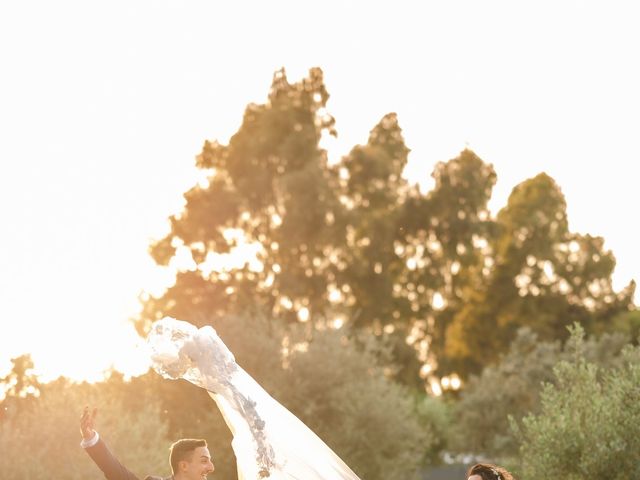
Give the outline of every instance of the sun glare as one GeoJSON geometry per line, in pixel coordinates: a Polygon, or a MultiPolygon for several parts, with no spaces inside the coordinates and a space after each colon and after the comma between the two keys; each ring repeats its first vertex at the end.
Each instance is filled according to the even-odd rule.
{"type": "MultiPolygon", "coordinates": [[[[99,381],[111,367],[133,376],[148,368],[142,341],[129,321],[140,311],[139,297],[160,295],[174,281],[176,269],[199,269],[204,273],[249,264],[250,270],[261,271],[257,245],[243,243],[226,255],[208,254],[204,263],[198,266],[183,245],[169,267],[158,267],[147,253],[150,243],[167,234],[169,217],[183,210],[185,193],[195,186],[206,188],[212,171],[198,170],[193,163],[205,140],[227,143],[242,124],[246,105],[266,102],[273,71],[283,65],[291,82],[304,78],[312,66],[322,67],[330,99],[325,110],[336,118],[337,138],[324,133],[321,145],[334,163],[357,145],[366,144],[370,131],[385,114],[396,111],[410,155],[404,175],[426,192],[436,181],[430,176],[436,163],[455,157],[466,145],[494,166],[498,177],[486,215],[497,214],[518,182],[544,171],[555,178],[565,194],[572,231],[603,236],[618,261],[613,280],[617,290],[636,276],[640,258],[630,227],[637,207],[630,199],[637,180],[628,154],[635,151],[640,103],[638,71],[633,61],[638,35],[634,16],[606,6],[557,2],[525,10],[531,14],[502,22],[498,10],[467,1],[463,9],[448,2],[399,2],[397,8],[371,4],[356,41],[351,34],[353,21],[339,1],[326,6],[322,17],[332,25],[332,35],[308,35],[297,41],[309,20],[292,22],[281,16],[251,24],[251,35],[239,35],[236,21],[219,22],[218,28],[190,28],[171,36],[148,25],[208,23],[218,9],[184,2],[185,22],[174,23],[175,10],[153,7],[156,22],[146,22],[148,9],[114,9],[91,29],[64,9],[50,7],[53,17],[32,15],[25,2],[5,2],[0,42],[17,46],[2,52],[1,62],[6,72],[0,92],[0,205],[3,228],[0,255],[0,303],[4,309],[0,333],[0,378],[10,367],[9,359],[29,352],[37,372],[47,381],[63,375],[76,380],[99,381]],[[112,29],[124,19],[133,25],[112,36],[112,29]],[[227,45],[211,56],[212,45],[227,45]],[[17,15],[30,23],[7,20],[17,15]],[[466,35],[449,35],[462,27],[466,35]],[[391,33],[380,36],[381,25],[391,33]],[[578,11],[584,21],[573,22],[578,11]]],[[[246,20],[246,9],[229,1],[228,17],[246,20]]],[[[331,290],[330,302],[343,302],[350,292],[331,290]]],[[[446,299],[439,293],[432,298],[435,310],[447,308],[446,299]]],[[[424,267],[419,258],[408,258],[407,268],[414,271],[424,267]]],[[[299,309],[300,320],[309,321],[314,311],[299,309]]],[[[548,278],[558,274],[549,265],[541,265],[548,278]]],[[[425,247],[435,255],[443,254],[436,243],[425,247]]],[[[275,264],[267,286],[284,267],[275,264]]],[[[282,308],[297,309],[291,299],[283,299],[282,308]]],[[[335,318],[332,325],[339,329],[349,319],[335,318]]],[[[579,244],[568,244],[569,253],[578,254],[579,244]]],[[[438,383],[430,386],[436,394],[443,387],[438,383]]],[[[458,380],[450,378],[449,388],[456,388],[458,380]]]]}

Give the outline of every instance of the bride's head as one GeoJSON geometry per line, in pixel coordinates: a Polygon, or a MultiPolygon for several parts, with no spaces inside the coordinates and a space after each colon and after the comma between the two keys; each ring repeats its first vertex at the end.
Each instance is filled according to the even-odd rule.
{"type": "Polygon", "coordinates": [[[467,474],[467,480],[514,480],[511,474],[505,469],[496,465],[491,464],[479,463],[470,468],[467,474]]]}

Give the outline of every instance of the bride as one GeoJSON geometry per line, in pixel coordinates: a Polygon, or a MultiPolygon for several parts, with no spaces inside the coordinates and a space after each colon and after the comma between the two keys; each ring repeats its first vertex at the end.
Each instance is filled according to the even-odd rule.
{"type": "Polygon", "coordinates": [[[272,480],[360,480],[346,464],[317,436],[296,417],[274,399],[249,375],[237,364],[234,357],[212,327],[206,326],[199,329],[187,322],[167,317],[153,324],[147,339],[150,348],[153,368],[163,377],[173,379],[183,378],[206,390],[216,403],[233,435],[232,447],[236,456],[239,480],[249,480],[265,478],[272,480]]]}

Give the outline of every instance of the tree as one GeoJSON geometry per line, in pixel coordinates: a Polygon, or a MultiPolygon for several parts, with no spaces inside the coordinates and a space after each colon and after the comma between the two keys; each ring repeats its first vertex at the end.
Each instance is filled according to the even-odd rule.
{"type": "Polygon", "coordinates": [[[613,291],[611,276],[615,263],[612,252],[604,250],[602,238],[576,234],[569,231],[564,197],[556,183],[547,174],[541,174],[515,187],[506,205],[497,215],[497,233],[493,241],[493,266],[489,276],[479,289],[470,292],[465,307],[456,314],[447,334],[447,350],[461,372],[478,372],[482,366],[495,361],[506,348],[520,326],[529,326],[544,339],[566,338],[566,327],[574,322],[582,322],[591,332],[594,324],[607,321],[616,314],[630,309],[635,283],[620,292],[613,291]]]}
{"type": "Polygon", "coordinates": [[[542,393],[542,406],[539,414],[531,414],[524,419],[521,427],[514,427],[521,443],[522,474],[526,478],[541,478],[557,476],[570,480],[577,480],[585,478],[609,478],[619,480],[634,479],[640,477],[640,407],[638,387],[640,383],[640,349],[630,346],[625,349],[623,366],[602,373],[596,364],[588,361],[583,354],[583,330],[575,328],[571,338],[574,355],[570,361],[562,361],[554,369],[555,383],[546,385],[542,393]]]}
{"type": "Polygon", "coordinates": [[[343,194],[348,207],[346,287],[353,294],[346,299],[350,306],[348,318],[354,326],[367,328],[379,335],[383,333],[396,340],[396,359],[402,359],[403,368],[399,374],[405,383],[412,384],[418,380],[415,351],[411,355],[413,363],[406,353],[406,338],[418,354],[417,361],[434,365],[442,359],[446,329],[451,317],[462,307],[464,286],[476,278],[468,272],[480,265],[492,224],[487,209],[487,204],[495,179],[495,171],[469,150],[465,150],[457,157],[447,162],[440,162],[434,170],[435,188],[425,196],[401,177],[408,154],[395,114],[389,114],[373,129],[367,145],[354,148],[340,163],[344,171],[343,194]]]}
{"type": "Polygon", "coordinates": [[[404,218],[406,275],[402,285],[408,290],[407,295],[421,298],[420,307],[413,306],[413,310],[417,312],[416,325],[420,327],[415,334],[418,338],[423,336],[429,347],[429,360],[432,365],[439,366],[440,373],[449,373],[452,369],[448,361],[446,344],[447,332],[452,320],[466,304],[470,292],[476,291],[486,279],[487,275],[484,263],[491,253],[489,246],[495,227],[488,210],[488,203],[496,178],[495,170],[470,150],[465,149],[456,157],[446,162],[439,162],[432,173],[435,183],[434,188],[424,196],[414,194],[406,204],[404,218]]]}
{"type": "Polygon", "coordinates": [[[316,68],[298,83],[289,83],[283,70],[276,72],[266,103],[248,105],[242,124],[226,145],[207,140],[195,164],[209,174],[207,185],[197,185],[186,193],[184,210],[171,218],[171,231],[149,249],[157,263],[167,265],[181,248],[193,258],[196,268],[179,270],[174,285],[161,296],[146,299],[137,326],[142,334],[152,321],[168,314],[201,325],[216,317],[242,313],[307,322],[308,333],[339,321],[393,341],[396,378],[422,388],[419,372],[434,384],[440,375],[455,372],[466,376],[497,360],[521,326],[529,326],[543,339],[566,338],[566,326],[577,320],[593,333],[615,316],[629,310],[635,284],[617,293],[610,282],[615,260],[601,238],[569,232],[564,196],[554,181],[544,173],[515,186],[508,203],[494,220],[486,208],[497,176],[493,168],[467,148],[450,161],[437,163],[433,173],[435,188],[424,195],[402,177],[409,153],[396,114],[386,114],[371,131],[366,145],[357,145],[337,165],[330,165],[320,143],[323,134],[334,134],[334,120],[326,111],[328,96],[321,70],[316,68]],[[239,266],[222,266],[220,258],[241,245],[250,245],[256,255],[239,266]]]}
{"type": "Polygon", "coordinates": [[[9,373],[4,377],[0,378],[3,388],[3,397],[22,397],[38,395],[40,390],[40,382],[34,372],[34,364],[30,354],[25,354],[11,359],[12,366],[9,373]]]}
{"type": "Polygon", "coordinates": [[[42,386],[37,376],[34,371],[34,364],[30,354],[25,354],[11,359],[12,366],[8,374],[4,377],[0,378],[0,420],[7,416],[32,407],[35,401],[40,395],[42,386]]]}
{"type": "Polygon", "coordinates": [[[351,306],[349,313],[350,324],[356,327],[367,326],[380,333],[385,325],[401,320],[406,322],[409,310],[406,296],[402,296],[394,289],[404,268],[403,258],[396,253],[395,245],[399,232],[399,215],[407,194],[408,186],[402,175],[409,151],[406,146],[395,114],[388,114],[371,130],[368,142],[365,146],[356,146],[341,162],[340,167],[344,170],[343,195],[348,209],[344,280],[347,299],[346,304],[351,306]]]}
{"type": "Polygon", "coordinates": [[[638,344],[640,340],[640,309],[634,308],[629,311],[624,311],[616,315],[608,323],[600,323],[595,326],[595,330],[600,333],[607,332],[619,332],[629,337],[634,344],[638,344]]]}
{"type": "Polygon", "coordinates": [[[345,207],[346,236],[345,248],[341,249],[341,261],[330,309],[333,316],[343,319],[350,327],[382,337],[393,345],[393,361],[398,368],[394,370],[396,378],[406,384],[421,388],[418,372],[420,364],[412,346],[407,344],[406,339],[414,323],[416,304],[415,293],[408,293],[403,281],[406,275],[403,222],[404,211],[407,199],[413,190],[402,176],[409,150],[405,144],[396,114],[391,113],[384,116],[371,131],[366,145],[357,145],[337,165],[341,180],[340,198],[345,207]]]}
{"type": "Polygon", "coordinates": [[[147,322],[168,314],[176,317],[196,319],[214,314],[236,312],[249,306],[293,320],[305,320],[322,311],[328,300],[329,285],[335,282],[337,256],[333,252],[340,247],[343,237],[342,206],[337,196],[337,175],[327,167],[326,152],[318,146],[323,132],[333,133],[334,119],[324,111],[328,96],[320,69],[315,68],[300,82],[290,85],[283,69],[275,74],[268,101],[261,105],[252,104],[247,107],[241,127],[226,145],[207,141],[196,163],[198,167],[211,172],[208,185],[195,187],[185,194],[186,204],[183,212],[171,218],[171,232],[152,246],[151,253],[158,264],[167,265],[179,246],[187,247],[198,267],[195,271],[184,271],[178,274],[175,285],[159,298],[153,298],[146,302],[139,327],[142,332],[147,322]],[[258,265],[250,265],[248,259],[244,267],[225,271],[211,268],[209,263],[214,255],[227,253],[240,243],[256,245],[258,265]]]}

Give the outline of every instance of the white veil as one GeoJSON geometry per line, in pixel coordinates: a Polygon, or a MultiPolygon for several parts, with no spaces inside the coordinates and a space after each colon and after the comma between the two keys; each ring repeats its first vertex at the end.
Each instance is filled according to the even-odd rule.
{"type": "Polygon", "coordinates": [[[296,417],[274,399],[249,375],[236,363],[233,355],[209,325],[199,329],[189,323],[166,317],[153,324],[146,341],[150,347],[153,368],[163,377],[172,379],[183,378],[206,390],[216,403],[233,435],[232,447],[237,457],[238,480],[255,480],[267,478],[273,480],[359,480],[346,464],[316,435],[296,417]]]}

